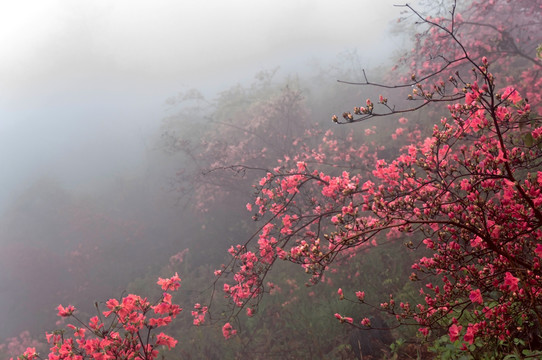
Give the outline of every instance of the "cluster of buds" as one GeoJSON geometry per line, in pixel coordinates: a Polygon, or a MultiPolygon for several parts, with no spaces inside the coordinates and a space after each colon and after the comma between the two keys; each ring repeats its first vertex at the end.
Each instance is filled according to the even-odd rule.
{"type": "Polygon", "coordinates": [[[367,109],[369,113],[372,113],[374,106],[374,105],[370,99],[367,99],[366,101],[367,109]]]}
{"type": "Polygon", "coordinates": [[[415,96],[416,97],[420,97],[423,98],[427,100],[431,100],[434,92],[426,91],[424,91],[421,83],[417,83],[417,84],[411,86],[413,87],[412,94],[409,94],[407,97],[408,100],[413,100],[415,96]]]}
{"type": "Polygon", "coordinates": [[[354,109],[354,113],[357,115],[371,114],[374,108],[374,104],[368,99],[367,100],[367,107],[355,107],[354,109]]]}
{"type": "MultiPolygon", "coordinates": [[[[354,115],[367,115],[372,114],[372,113],[374,109],[374,104],[370,99],[366,99],[366,107],[361,106],[359,107],[354,107],[354,115]]],[[[351,112],[343,112],[342,116],[347,122],[351,122],[355,119],[354,118],[351,112]]],[[[379,97],[379,103],[382,104],[387,104],[388,99],[383,97],[381,94],[379,97]]],[[[331,120],[335,123],[339,123],[339,119],[337,115],[333,115],[331,120]]]]}
{"type": "Polygon", "coordinates": [[[349,112],[344,112],[342,115],[343,118],[348,121],[352,121],[353,119],[353,115],[349,112]]]}

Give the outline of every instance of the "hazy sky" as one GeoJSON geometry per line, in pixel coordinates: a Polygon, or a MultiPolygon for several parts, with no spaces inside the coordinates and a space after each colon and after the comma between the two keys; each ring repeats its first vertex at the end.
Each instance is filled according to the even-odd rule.
{"type": "Polygon", "coordinates": [[[312,59],[331,60],[341,51],[356,49],[367,66],[376,65],[391,40],[385,37],[384,30],[400,13],[395,0],[152,0],[19,0],[0,2],[0,164],[2,168],[0,206],[19,183],[26,185],[32,176],[47,174],[68,182],[89,182],[133,166],[134,155],[141,147],[147,132],[158,125],[164,114],[164,100],[186,87],[199,87],[207,91],[222,89],[251,78],[259,70],[280,67],[286,71],[301,69],[312,59]]]}

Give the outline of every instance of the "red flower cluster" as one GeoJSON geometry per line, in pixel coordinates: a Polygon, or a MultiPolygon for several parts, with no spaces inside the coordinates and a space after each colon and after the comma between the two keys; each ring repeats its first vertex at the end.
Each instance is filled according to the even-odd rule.
{"type": "MultiPolygon", "coordinates": [[[[73,317],[79,325],[67,324],[73,335],[67,336],[66,331],[56,331],[46,334],[47,342],[51,345],[48,360],[60,360],[64,359],[77,360],[92,359],[101,360],[130,359],[153,360],[159,356],[158,346],[163,345],[170,349],[176,346],[177,340],[161,332],[156,335],[151,336],[152,330],[168,325],[183,310],[177,305],[172,303],[172,295],[168,291],[174,291],[179,288],[181,279],[177,274],[168,279],[159,279],[158,284],[166,291],[159,300],[153,305],[145,298],[132,294],[127,295],[120,300],[110,299],[105,303],[108,310],[102,311],[101,315],[110,321],[102,320],[100,315],[92,317],[87,323],[83,322],[75,315],[76,309],[70,305],[66,307],[58,305],[58,315],[62,317],[73,317]]],[[[34,348],[29,348],[18,359],[31,360],[40,358],[34,348]]]]}

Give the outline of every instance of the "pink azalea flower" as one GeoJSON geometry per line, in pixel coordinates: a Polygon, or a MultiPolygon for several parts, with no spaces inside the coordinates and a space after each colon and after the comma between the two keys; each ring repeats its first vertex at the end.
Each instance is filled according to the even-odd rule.
{"type": "Polygon", "coordinates": [[[505,88],[502,95],[502,98],[510,101],[515,104],[521,101],[521,97],[519,94],[519,92],[512,87],[510,86],[509,86],[505,88]]]}
{"type": "Polygon", "coordinates": [[[483,304],[483,300],[480,289],[472,290],[469,296],[471,302],[476,303],[483,304]]]}
{"type": "Polygon", "coordinates": [[[237,333],[237,330],[234,330],[230,323],[228,322],[223,326],[222,331],[223,335],[225,339],[228,339],[237,333]]]}
{"type": "Polygon", "coordinates": [[[452,324],[449,329],[449,331],[450,341],[453,342],[457,341],[459,337],[460,333],[462,329],[462,326],[456,324],[452,324]]]}
{"type": "Polygon", "coordinates": [[[475,330],[471,323],[467,328],[466,334],[464,336],[463,340],[470,344],[472,344],[474,343],[475,335],[475,330]]]}
{"type": "Polygon", "coordinates": [[[518,291],[519,288],[518,283],[519,283],[519,279],[513,276],[510,272],[506,272],[505,275],[504,284],[509,290],[513,292],[518,291]]]}
{"type": "Polygon", "coordinates": [[[176,272],[174,276],[173,277],[164,279],[160,277],[156,284],[161,285],[161,286],[164,291],[172,290],[176,290],[180,287],[180,283],[181,279],[179,277],[177,273],[176,272]]]}
{"type": "Polygon", "coordinates": [[[157,335],[156,345],[165,345],[169,348],[168,349],[174,348],[178,341],[173,338],[170,336],[163,334],[165,333],[161,333],[157,335]]]}
{"type": "Polygon", "coordinates": [[[355,293],[357,298],[358,298],[358,300],[363,302],[364,301],[365,293],[362,291],[358,291],[355,293]]]}
{"type": "Polygon", "coordinates": [[[72,315],[76,308],[71,305],[69,305],[66,307],[62,307],[64,306],[60,305],[57,307],[58,311],[58,316],[63,317],[68,317],[72,315]]]}

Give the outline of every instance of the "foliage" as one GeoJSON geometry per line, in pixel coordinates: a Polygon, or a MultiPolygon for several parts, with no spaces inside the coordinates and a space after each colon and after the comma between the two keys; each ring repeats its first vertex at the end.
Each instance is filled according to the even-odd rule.
{"type": "MultiPolygon", "coordinates": [[[[541,156],[542,120],[537,109],[540,103],[540,62],[532,56],[537,39],[524,42],[515,39],[503,49],[508,31],[479,22],[511,11],[503,1],[485,5],[475,2],[465,10],[472,16],[466,20],[455,12],[455,1],[449,18],[427,18],[406,5],[427,29],[419,38],[417,54],[432,54],[420,69],[416,68],[406,86],[414,88],[407,98],[420,103],[406,108],[395,107],[384,95],[334,119],[335,123],[354,123],[379,117],[416,111],[430,104],[446,103],[449,114],[434,127],[432,136],[423,140],[413,135],[394,159],[380,157],[378,150],[365,144],[354,147],[350,138],[335,142],[327,132],[320,146],[309,148],[269,169],[257,186],[258,196],[246,207],[264,222],[258,234],[245,243],[229,249],[233,259],[218,275],[233,274],[233,279],[224,286],[224,292],[238,308],[256,306],[267,289],[265,278],[272,267],[282,260],[301,265],[316,284],[327,272],[362,256],[380,241],[397,239],[411,248],[425,247],[430,253],[413,262],[411,280],[424,282],[417,302],[398,302],[392,294],[379,305],[382,310],[394,316],[398,324],[418,324],[420,333],[426,338],[445,329],[451,343],[459,342],[460,350],[476,359],[484,354],[500,357],[539,346],[540,311],[542,288],[540,269],[542,225],[542,186],[541,156]],[[484,48],[477,36],[500,39],[493,50],[484,48]],[[483,49],[491,56],[508,55],[510,60],[493,62],[480,54],[483,49]],[[509,71],[511,75],[500,80],[492,71],[493,67],[499,74],[509,71]],[[466,63],[472,68],[470,76],[460,73],[466,63]],[[424,234],[421,239],[411,234],[424,234]]],[[[523,2],[517,10],[526,13],[522,30],[528,30],[538,23],[540,8],[531,2],[523,2]]],[[[355,293],[360,303],[366,302],[363,288],[355,293]]],[[[336,313],[341,322],[353,323],[352,318],[336,313]]],[[[387,87],[367,81],[362,85],[387,87]]],[[[395,136],[402,136],[405,129],[399,128],[395,136]]],[[[518,37],[526,36],[524,31],[518,32],[518,37]]],[[[369,323],[366,318],[361,321],[362,326],[369,323]]]]}
{"type": "MultiPolygon", "coordinates": [[[[103,311],[86,322],[82,321],[75,315],[76,309],[72,305],[64,306],[58,305],[58,316],[65,318],[73,318],[77,324],[66,324],[70,330],[59,330],[46,334],[47,342],[51,347],[47,358],[51,360],[70,359],[76,360],[93,359],[105,360],[110,359],[138,359],[147,360],[156,359],[159,354],[158,348],[162,345],[172,349],[178,341],[162,332],[151,335],[153,330],[170,324],[182,310],[178,305],[172,303],[172,296],[170,292],[178,290],[180,286],[180,279],[176,273],[173,277],[164,279],[159,278],[158,283],[164,292],[158,301],[152,304],[145,298],[132,294],[127,295],[120,300],[111,299],[106,302],[107,310],[103,311]]],[[[42,359],[34,347],[28,347],[18,359],[25,360],[42,359]]]]}

